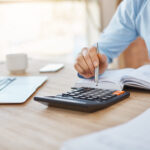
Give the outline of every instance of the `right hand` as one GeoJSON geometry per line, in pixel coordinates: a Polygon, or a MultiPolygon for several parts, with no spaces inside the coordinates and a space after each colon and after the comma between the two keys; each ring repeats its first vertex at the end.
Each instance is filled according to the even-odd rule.
{"type": "Polygon", "coordinates": [[[81,52],[78,57],[77,56],[76,62],[74,66],[78,73],[84,77],[86,78],[90,78],[94,76],[95,70],[95,68],[99,66],[100,70],[99,74],[100,73],[101,74],[106,70],[108,65],[107,61],[107,57],[103,54],[98,53],[97,55],[97,51],[96,47],[93,47],[89,49],[87,48],[83,48],[81,52]]]}

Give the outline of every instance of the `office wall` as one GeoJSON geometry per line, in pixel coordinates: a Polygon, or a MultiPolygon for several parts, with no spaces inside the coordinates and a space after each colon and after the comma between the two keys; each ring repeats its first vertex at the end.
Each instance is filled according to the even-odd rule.
{"type": "Polygon", "coordinates": [[[101,6],[101,21],[102,29],[103,29],[107,26],[115,12],[116,8],[116,4],[117,0],[100,0],[101,6]]]}
{"type": "Polygon", "coordinates": [[[115,12],[116,8],[116,1],[118,0],[99,0],[99,4],[98,1],[91,1],[88,3],[87,3],[86,7],[90,12],[90,16],[87,10],[87,13],[86,11],[87,17],[86,21],[87,23],[87,34],[88,42],[89,46],[96,42],[99,36],[100,32],[102,32],[104,28],[108,25],[111,19],[115,12]],[[91,18],[92,16],[92,20],[91,18]]]}
{"type": "Polygon", "coordinates": [[[30,57],[39,57],[48,58],[52,56],[62,56],[72,54],[74,50],[79,50],[82,48],[78,48],[77,45],[81,45],[85,46],[87,41],[86,36],[86,20],[85,1],[70,1],[66,0],[66,1],[61,0],[57,1],[50,1],[52,0],[47,1],[43,0],[45,2],[41,2],[9,3],[0,3],[0,60],[4,60],[6,53],[17,52],[23,52],[27,53],[30,57]]]}

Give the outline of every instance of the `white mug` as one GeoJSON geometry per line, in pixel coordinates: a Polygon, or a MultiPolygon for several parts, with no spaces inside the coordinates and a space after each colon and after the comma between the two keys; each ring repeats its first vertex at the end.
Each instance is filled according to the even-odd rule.
{"type": "Polygon", "coordinates": [[[27,59],[27,54],[21,53],[14,53],[10,54],[7,54],[6,57],[6,63],[7,67],[11,74],[12,73],[16,73],[14,74],[19,73],[25,73],[25,72],[27,68],[27,63],[28,57],[27,59]]]}

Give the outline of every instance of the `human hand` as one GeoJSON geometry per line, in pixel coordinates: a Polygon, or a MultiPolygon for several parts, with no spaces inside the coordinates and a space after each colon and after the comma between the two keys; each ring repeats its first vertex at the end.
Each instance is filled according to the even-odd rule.
{"type": "Polygon", "coordinates": [[[75,64],[74,65],[75,68],[79,74],[86,78],[90,78],[93,77],[95,72],[95,68],[99,66],[100,70],[99,68],[100,72],[99,73],[101,74],[106,70],[108,65],[107,61],[107,57],[103,54],[98,53],[97,55],[97,48],[95,47],[93,47],[89,49],[87,48],[83,48],[76,60],[75,64]]]}

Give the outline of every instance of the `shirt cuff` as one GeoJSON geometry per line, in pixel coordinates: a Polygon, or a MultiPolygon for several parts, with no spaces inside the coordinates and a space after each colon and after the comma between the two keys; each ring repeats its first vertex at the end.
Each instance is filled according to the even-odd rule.
{"type": "MultiPolygon", "coordinates": [[[[86,78],[85,78],[81,75],[78,73],[77,76],[82,79],[88,79],[86,78]]],[[[90,79],[94,79],[94,77],[90,77],[92,78],[87,78],[90,79]]]]}

